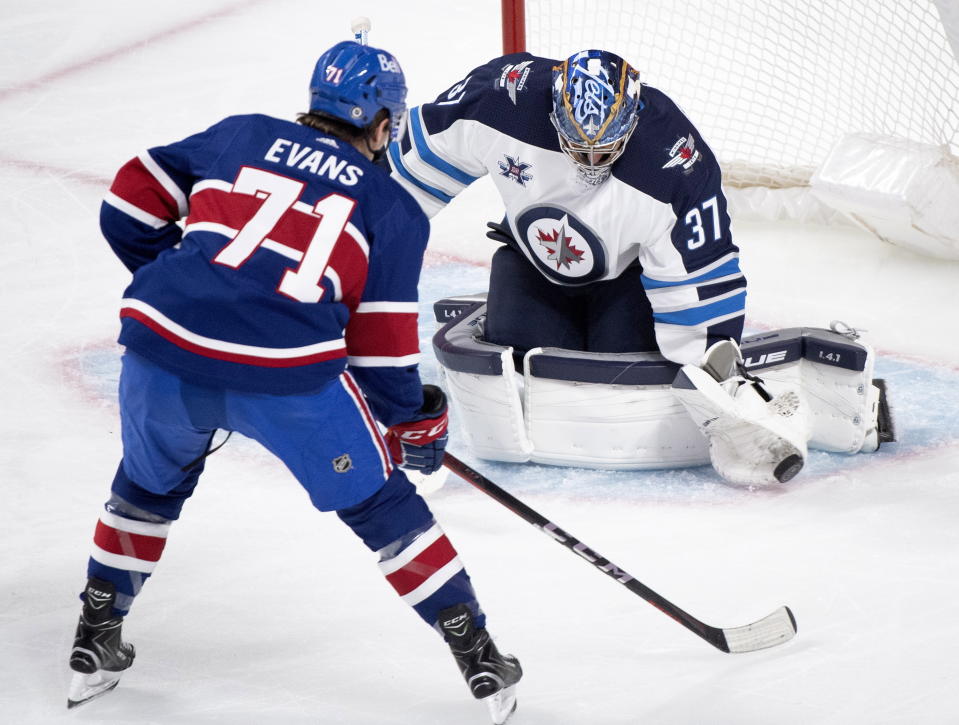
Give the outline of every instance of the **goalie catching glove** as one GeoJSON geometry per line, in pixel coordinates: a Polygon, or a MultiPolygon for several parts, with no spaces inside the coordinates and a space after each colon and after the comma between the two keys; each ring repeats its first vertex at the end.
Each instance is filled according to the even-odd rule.
{"type": "Polygon", "coordinates": [[[714,344],[705,354],[702,366],[688,365],[682,367],[673,383],[673,391],[708,440],[710,459],[717,473],[732,484],[759,485],[788,481],[800,471],[806,458],[808,434],[798,391],[792,386],[784,385],[772,386],[746,372],[738,345],[729,340],[714,344]]]}
{"type": "Polygon", "coordinates": [[[434,473],[441,468],[448,439],[448,409],[446,397],[442,390],[434,385],[428,384],[423,386],[424,403],[416,420],[391,426],[387,430],[385,437],[393,461],[402,468],[428,474],[434,473]]]}

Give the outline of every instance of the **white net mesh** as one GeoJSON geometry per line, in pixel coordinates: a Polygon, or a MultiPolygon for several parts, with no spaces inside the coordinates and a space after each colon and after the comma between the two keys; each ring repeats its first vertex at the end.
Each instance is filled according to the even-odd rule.
{"type": "Polygon", "coordinates": [[[526,0],[527,49],[535,54],[562,59],[583,48],[598,47],[618,53],[640,70],[643,81],[666,92],[685,110],[722,161],[727,185],[780,187],[805,184],[835,142],[845,133],[871,132],[949,147],[959,156],[959,0],[634,0],[526,0]]]}

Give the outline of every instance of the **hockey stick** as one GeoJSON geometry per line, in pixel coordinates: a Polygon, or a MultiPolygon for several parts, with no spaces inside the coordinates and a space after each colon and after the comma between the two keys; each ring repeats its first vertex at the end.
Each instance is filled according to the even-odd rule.
{"type": "Polygon", "coordinates": [[[689,614],[640,582],[617,566],[448,452],[444,456],[444,466],[570,550],[685,627],[723,652],[748,652],[779,645],[793,638],[797,630],[795,618],[789,608],[784,606],[752,624],[725,629],[708,625],[689,614]]]}

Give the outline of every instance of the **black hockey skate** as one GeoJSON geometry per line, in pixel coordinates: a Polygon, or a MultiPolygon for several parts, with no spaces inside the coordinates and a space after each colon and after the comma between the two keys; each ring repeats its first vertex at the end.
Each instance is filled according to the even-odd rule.
{"type": "Polygon", "coordinates": [[[122,641],[121,636],[122,617],[113,616],[112,606],[115,600],[115,588],[113,583],[96,578],[90,578],[85,589],[85,600],[77,628],[69,663],[75,673],[69,689],[67,707],[72,708],[110,691],[116,686],[123,671],[131,666],[135,653],[133,645],[122,641]]]}
{"type": "Polygon", "coordinates": [[[475,698],[485,700],[494,725],[503,725],[516,709],[515,685],[522,678],[522,669],[517,659],[511,655],[504,655],[500,653],[485,629],[476,629],[471,612],[464,603],[439,612],[438,624],[466,682],[475,698]]]}

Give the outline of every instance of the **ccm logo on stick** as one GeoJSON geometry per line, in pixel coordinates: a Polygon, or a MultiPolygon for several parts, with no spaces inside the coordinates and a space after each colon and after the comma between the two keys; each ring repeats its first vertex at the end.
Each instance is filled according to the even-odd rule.
{"type": "Polygon", "coordinates": [[[593,564],[598,568],[624,584],[633,579],[631,575],[621,570],[614,564],[581,542],[577,541],[572,546],[568,543],[572,538],[564,531],[553,523],[549,522],[541,526],[544,532],[569,548],[584,559],[593,564]]]}

